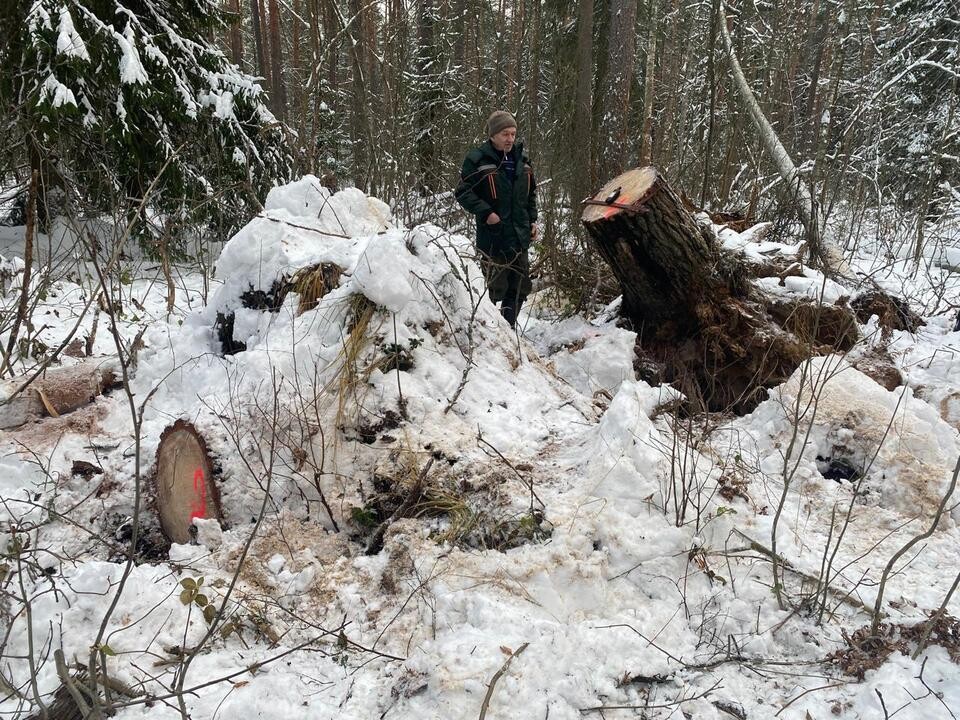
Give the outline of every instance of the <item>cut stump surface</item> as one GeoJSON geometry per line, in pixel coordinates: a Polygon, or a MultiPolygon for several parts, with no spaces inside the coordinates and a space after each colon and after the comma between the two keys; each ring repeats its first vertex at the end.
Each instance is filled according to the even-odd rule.
{"type": "Polygon", "coordinates": [[[163,531],[172,542],[186,543],[191,540],[190,526],[196,518],[221,518],[219,493],[213,479],[213,466],[205,443],[193,425],[183,420],[179,420],[162,433],[157,452],[155,481],[157,506],[163,531]]]}

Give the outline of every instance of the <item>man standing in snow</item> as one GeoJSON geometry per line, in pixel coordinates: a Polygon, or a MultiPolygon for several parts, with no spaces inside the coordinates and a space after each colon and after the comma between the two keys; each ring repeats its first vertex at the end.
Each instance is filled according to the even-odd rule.
{"type": "Polygon", "coordinates": [[[536,183],[529,159],[524,155],[522,144],[517,142],[517,123],[510,113],[496,110],[487,121],[487,141],[467,154],[462,165],[461,178],[455,194],[460,204],[477,218],[477,248],[491,300],[500,304],[500,313],[514,328],[518,313],[531,287],[528,252],[531,241],[537,237],[536,183]]]}

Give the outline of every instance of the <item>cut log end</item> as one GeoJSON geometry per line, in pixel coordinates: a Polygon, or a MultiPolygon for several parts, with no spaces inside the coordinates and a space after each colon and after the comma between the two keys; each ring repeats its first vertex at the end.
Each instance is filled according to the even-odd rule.
{"type": "Polygon", "coordinates": [[[161,524],[165,535],[174,543],[187,543],[192,539],[191,528],[196,518],[222,518],[218,490],[213,480],[213,465],[205,443],[193,425],[183,420],[179,420],[162,433],[157,452],[155,480],[156,502],[161,524]]]}
{"type": "Polygon", "coordinates": [[[589,198],[581,217],[582,223],[589,223],[608,218],[624,210],[623,206],[639,208],[652,190],[659,176],[655,167],[649,166],[630,170],[608,182],[596,194],[589,198]]]}

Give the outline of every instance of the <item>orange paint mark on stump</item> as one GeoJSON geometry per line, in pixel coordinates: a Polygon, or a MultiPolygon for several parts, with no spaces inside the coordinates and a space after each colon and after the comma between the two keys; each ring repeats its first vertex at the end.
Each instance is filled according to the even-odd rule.
{"type": "Polygon", "coordinates": [[[191,507],[190,519],[199,518],[206,518],[206,490],[204,470],[199,466],[195,471],[193,479],[194,498],[191,507]]]}

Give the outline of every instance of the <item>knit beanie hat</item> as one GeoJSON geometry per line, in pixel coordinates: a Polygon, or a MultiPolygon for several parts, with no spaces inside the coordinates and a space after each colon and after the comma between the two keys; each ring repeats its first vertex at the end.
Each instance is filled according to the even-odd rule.
{"type": "Polygon", "coordinates": [[[509,112],[498,110],[491,114],[487,122],[487,133],[488,137],[492,137],[503,130],[511,127],[516,128],[517,124],[515,119],[509,112]]]}

